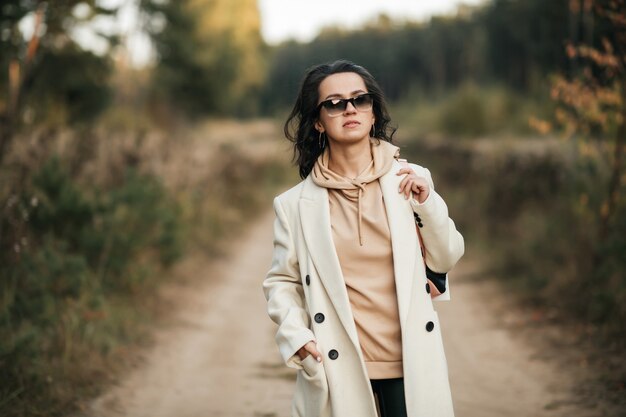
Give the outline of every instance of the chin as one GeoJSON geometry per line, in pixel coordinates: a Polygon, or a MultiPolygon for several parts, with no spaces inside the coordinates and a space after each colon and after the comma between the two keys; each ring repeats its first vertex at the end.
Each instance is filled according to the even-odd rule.
{"type": "Polygon", "coordinates": [[[341,137],[334,140],[339,144],[357,144],[361,142],[364,142],[369,141],[369,136],[365,136],[367,137],[341,137]]]}
{"type": "Polygon", "coordinates": [[[365,132],[359,132],[353,131],[355,132],[349,132],[336,136],[336,141],[342,143],[357,143],[361,141],[369,141],[369,131],[365,132]]]}

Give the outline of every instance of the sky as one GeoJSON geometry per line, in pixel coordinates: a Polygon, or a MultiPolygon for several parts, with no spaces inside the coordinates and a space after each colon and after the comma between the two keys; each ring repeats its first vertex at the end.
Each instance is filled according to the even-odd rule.
{"type": "MultiPolygon", "coordinates": [[[[288,39],[295,39],[302,42],[311,41],[325,26],[339,26],[345,28],[355,28],[375,18],[383,12],[395,20],[424,21],[433,15],[450,14],[455,12],[459,4],[475,5],[483,3],[487,0],[257,0],[261,17],[261,30],[264,40],[272,46],[288,39]]],[[[140,28],[137,6],[138,0],[99,0],[99,4],[106,7],[120,7],[117,18],[99,17],[89,24],[75,29],[73,37],[84,47],[98,53],[104,53],[108,44],[96,34],[97,31],[107,34],[121,34],[125,36],[130,54],[129,58],[132,65],[136,67],[144,66],[153,60],[155,55],[148,36],[140,28]]],[[[19,24],[28,39],[32,33],[34,19],[32,15],[27,17],[19,24]]],[[[79,15],[86,12],[79,4],[74,12],[79,15]]]]}
{"type": "Polygon", "coordinates": [[[339,25],[346,28],[354,28],[384,13],[397,20],[424,21],[433,15],[448,14],[453,13],[460,3],[474,5],[484,3],[485,0],[314,0],[258,0],[262,23],[262,34],[267,43],[276,44],[287,39],[292,38],[302,41],[311,41],[323,27],[331,25],[339,25]]]}

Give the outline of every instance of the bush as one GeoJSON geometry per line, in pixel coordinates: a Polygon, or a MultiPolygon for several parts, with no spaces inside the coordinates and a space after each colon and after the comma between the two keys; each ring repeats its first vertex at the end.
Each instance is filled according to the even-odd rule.
{"type": "Polygon", "coordinates": [[[486,152],[474,143],[458,143],[444,142],[432,147],[424,141],[411,143],[402,151],[409,159],[426,165],[432,170],[437,188],[446,198],[453,218],[471,246],[479,239],[489,251],[489,266],[495,269],[495,274],[523,293],[526,300],[549,309],[556,315],[587,325],[597,326],[608,341],[624,344],[626,340],[626,241],[626,193],[622,191],[607,240],[599,240],[598,218],[603,205],[604,187],[608,178],[607,166],[600,157],[569,158],[572,148],[566,143],[545,152],[537,152],[546,145],[539,141],[529,141],[523,146],[492,145],[493,151],[486,152]]]}
{"type": "Polygon", "coordinates": [[[0,302],[0,338],[3,342],[0,359],[0,373],[4,376],[0,390],[0,414],[8,416],[28,414],[29,404],[45,404],[47,415],[54,415],[68,406],[63,402],[73,396],[76,389],[89,389],[98,385],[84,376],[90,373],[90,362],[111,351],[118,344],[137,336],[132,334],[132,302],[120,307],[117,300],[130,298],[151,283],[145,281],[161,266],[168,266],[181,255],[180,220],[179,208],[155,177],[128,171],[122,184],[109,189],[81,184],[70,176],[59,158],[53,158],[36,173],[19,195],[9,196],[9,211],[1,218],[0,253],[0,279],[2,295],[0,302]],[[84,361],[86,366],[74,370],[75,363],[84,361]],[[54,390],[49,383],[54,379],[54,390]]]}
{"type": "Polygon", "coordinates": [[[526,135],[534,133],[528,123],[531,118],[542,118],[552,113],[554,105],[545,99],[535,99],[530,96],[522,96],[509,88],[495,85],[482,87],[472,83],[466,83],[458,88],[439,95],[414,93],[402,102],[392,106],[394,117],[398,120],[403,132],[407,128],[418,136],[433,135],[457,138],[473,138],[491,135],[505,135],[509,136],[526,135]]]}
{"type": "Polygon", "coordinates": [[[462,135],[466,136],[479,136],[483,135],[487,132],[488,116],[484,101],[480,94],[479,90],[472,86],[467,86],[451,96],[451,98],[444,103],[439,122],[440,128],[446,133],[456,136],[462,135]]]}

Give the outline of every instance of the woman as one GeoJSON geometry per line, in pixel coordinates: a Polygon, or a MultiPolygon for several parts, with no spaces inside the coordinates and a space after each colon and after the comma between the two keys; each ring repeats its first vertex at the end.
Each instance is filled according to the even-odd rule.
{"type": "MultiPolygon", "coordinates": [[[[294,144],[294,153],[303,181],[273,200],[276,214],[273,261],[263,285],[270,317],[279,325],[275,341],[287,366],[298,369],[291,415],[302,417],[391,417],[401,416],[420,417],[453,416],[453,410],[445,359],[437,315],[430,299],[437,293],[426,277],[424,260],[431,270],[446,274],[464,253],[464,242],[448,215],[446,204],[434,190],[429,170],[417,165],[403,167],[397,160],[398,148],[391,143],[393,133],[382,93],[374,78],[362,67],[345,60],[310,68],[305,76],[295,105],[285,125],[285,134],[294,144]],[[426,251],[423,259],[415,221],[426,251]]],[[[448,298],[448,289],[437,298],[448,298]]]]}

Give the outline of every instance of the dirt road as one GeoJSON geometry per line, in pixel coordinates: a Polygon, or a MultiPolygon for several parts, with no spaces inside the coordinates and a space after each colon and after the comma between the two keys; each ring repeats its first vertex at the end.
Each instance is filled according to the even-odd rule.
{"type": "MultiPolygon", "coordinates": [[[[165,290],[164,299],[179,305],[167,326],[157,332],[155,346],[145,355],[145,361],[117,386],[95,401],[83,415],[91,417],[131,416],[136,417],[288,417],[295,373],[282,365],[273,339],[275,329],[265,312],[261,283],[270,263],[273,215],[269,213],[250,228],[246,234],[232,242],[231,256],[211,265],[195,256],[184,262],[177,272],[192,278],[193,285],[173,285],[165,290]]],[[[478,271],[473,267],[471,253],[453,271],[452,301],[437,305],[442,324],[457,417],[592,416],[576,408],[570,397],[567,375],[560,374],[551,364],[540,358],[524,338],[514,332],[515,311],[508,308],[510,302],[492,282],[476,279],[478,271]]]]}

